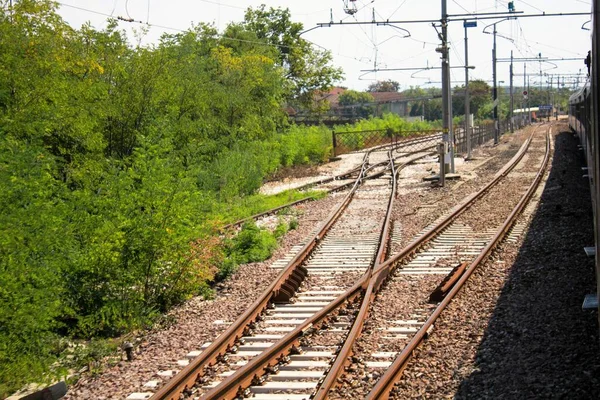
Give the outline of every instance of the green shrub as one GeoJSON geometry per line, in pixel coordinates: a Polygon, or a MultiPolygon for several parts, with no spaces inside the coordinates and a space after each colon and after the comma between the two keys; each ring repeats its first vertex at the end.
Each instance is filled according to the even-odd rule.
{"type": "Polygon", "coordinates": [[[254,222],[251,221],[244,224],[241,230],[231,241],[228,251],[228,256],[233,259],[236,263],[241,264],[263,261],[269,258],[277,246],[277,240],[273,234],[263,229],[258,228],[254,222]]]}
{"type": "Polygon", "coordinates": [[[217,282],[223,281],[237,271],[238,265],[234,259],[236,257],[226,257],[223,261],[219,267],[214,279],[217,282]]]}
{"type": "Polygon", "coordinates": [[[332,154],[332,146],[331,131],[323,126],[303,126],[291,125],[287,131],[277,135],[277,140],[279,144],[280,160],[281,165],[286,166],[323,163],[332,154]]]}
{"type": "Polygon", "coordinates": [[[66,307],[60,300],[66,295],[60,278],[60,271],[73,265],[76,247],[73,236],[73,228],[69,223],[72,208],[60,199],[68,194],[65,185],[53,177],[57,173],[59,161],[40,146],[12,140],[0,132],[0,179],[2,186],[0,193],[0,274],[0,398],[4,398],[11,390],[45,373],[55,357],[53,353],[55,332],[61,325],[58,319],[66,307]]]}
{"type": "Polygon", "coordinates": [[[424,131],[433,129],[433,126],[429,122],[421,121],[409,122],[395,114],[391,113],[385,113],[382,118],[377,117],[373,117],[361,120],[352,125],[347,124],[343,126],[336,127],[336,132],[378,131],[380,131],[388,135],[395,133],[410,131],[424,131]]]}
{"type": "Polygon", "coordinates": [[[273,232],[273,234],[276,239],[280,239],[282,237],[288,232],[289,228],[288,224],[284,222],[283,222],[278,223],[278,224],[273,232]]]}

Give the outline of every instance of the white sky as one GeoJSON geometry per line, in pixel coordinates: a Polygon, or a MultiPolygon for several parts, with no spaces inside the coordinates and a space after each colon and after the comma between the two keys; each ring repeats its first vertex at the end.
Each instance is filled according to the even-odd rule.
{"type": "MultiPolygon", "coordinates": [[[[372,21],[374,11],[376,20],[426,20],[439,19],[441,15],[441,0],[356,0],[355,4],[359,10],[354,16],[345,15],[343,0],[261,0],[58,0],[60,4],[74,6],[104,14],[132,18],[137,21],[183,30],[189,28],[192,23],[212,23],[221,31],[231,21],[242,21],[246,7],[261,5],[290,8],[293,20],[304,24],[305,30],[330,21],[330,11],[334,21],[372,21]]],[[[364,25],[349,25],[315,29],[302,37],[331,51],[334,57],[334,64],[344,69],[345,79],[339,84],[361,91],[375,80],[393,79],[401,83],[401,91],[411,86],[440,86],[440,70],[364,73],[359,70],[378,68],[409,68],[441,65],[439,55],[434,49],[440,44],[436,33],[430,23],[396,24],[410,31],[411,38],[404,38],[401,31],[388,26],[364,25]]],[[[547,58],[584,58],[590,48],[590,31],[580,29],[591,18],[587,16],[524,18],[498,23],[497,58],[509,58],[512,49],[515,57],[535,57],[540,53],[547,58]]],[[[484,27],[495,20],[479,20],[477,28],[469,28],[469,64],[476,68],[470,71],[470,79],[492,80],[492,50],[493,36],[483,33],[484,27]]],[[[515,9],[526,14],[583,12],[588,14],[591,9],[590,0],[514,0],[515,9]]],[[[539,76],[540,68],[544,74],[571,74],[585,71],[585,65],[580,60],[549,63],[531,62],[527,65],[531,86],[547,85],[549,76],[539,76]]],[[[448,14],[452,15],[469,13],[502,12],[507,10],[507,1],[487,0],[447,0],[448,14]]],[[[75,28],[88,21],[99,30],[106,25],[106,16],[62,5],[59,13],[75,28]]],[[[464,30],[462,22],[451,22],[449,26],[450,58],[452,66],[464,66],[464,30]]],[[[141,41],[145,44],[156,42],[163,32],[177,32],[152,25],[141,41]]],[[[497,63],[498,80],[509,84],[509,63],[497,63]]],[[[451,69],[452,86],[464,83],[464,69],[451,69]]],[[[120,22],[120,27],[127,30],[130,42],[136,42],[131,29],[140,28],[141,24],[120,22]]],[[[523,62],[515,65],[515,74],[523,74],[523,62]]],[[[523,76],[515,76],[515,86],[523,86],[523,76]]],[[[491,25],[486,31],[493,32],[491,25]]]]}

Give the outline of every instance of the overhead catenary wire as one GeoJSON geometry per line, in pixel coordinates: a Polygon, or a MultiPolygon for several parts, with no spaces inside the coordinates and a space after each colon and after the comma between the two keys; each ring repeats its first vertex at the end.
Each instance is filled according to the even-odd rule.
{"type": "MultiPolygon", "coordinates": [[[[399,62],[389,57],[403,53],[407,54],[410,50],[410,54],[414,54],[415,56],[408,57],[407,59],[413,59],[420,55],[428,52],[419,52],[417,48],[415,51],[409,49],[415,49],[415,45],[392,42],[385,45],[383,43],[392,39],[397,36],[395,35],[383,37],[384,41],[378,41],[375,35],[375,31],[371,32],[366,31],[366,29],[362,29],[362,34],[355,32],[358,35],[351,34],[350,42],[353,42],[351,38],[353,36],[357,42],[361,43],[363,45],[354,46],[356,50],[356,54],[352,55],[355,50],[348,50],[346,46],[342,47],[345,42],[341,42],[337,52],[333,49],[336,55],[337,56],[358,61],[364,64],[366,55],[370,52],[369,61],[373,66],[373,58],[375,58],[376,65],[381,67],[385,62],[388,65],[393,65],[399,62]],[[405,50],[404,51],[405,46],[410,46],[405,50]],[[365,46],[364,52],[361,48],[365,46]],[[365,35],[367,37],[366,42],[364,37],[365,35]],[[359,40],[358,36],[362,37],[359,40]],[[370,47],[370,50],[365,49],[370,47]]],[[[124,22],[139,23],[154,28],[158,28],[171,31],[180,32],[186,32],[194,28],[182,29],[171,26],[162,26],[151,22],[150,10],[151,6],[156,7],[150,0],[147,0],[147,7],[148,7],[145,18],[142,11],[134,7],[134,3],[137,4],[137,2],[133,2],[130,4],[126,4],[126,6],[131,6],[132,10],[126,9],[126,17],[132,17],[141,19],[146,21],[129,21],[123,20],[124,22]]],[[[518,43],[514,44],[517,51],[523,55],[526,54],[535,54],[531,46],[533,45],[548,46],[549,48],[553,48],[553,46],[543,44],[543,43],[532,41],[527,41],[524,34],[518,43]]],[[[366,17],[368,13],[364,10],[366,9],[375,3],[375,0],[358,0],[359,8],[363,12],[359,15],[353,16],[346,16],[342,20],[338,19],[339,22],[345,21],[352,22],[356,21],[358,24],[357,16],[360,20],[361,16],[366,17]]],[[[377,9],[373,11],[379,20],[382,14],[388,15],[390,8],[395,10],[390,14],[390,18],[394,16],[394,15],[399,16],[399,11],[411,4],[408,0],[401,0],[394,5],[394,7],[389,7],[384,13],[377,9]]],[[[261,40],[252,40],[224,37],[219,35],[214,38],[219,41],[219,39],[246,43],[254,43],[258,45],[285,48],[288,46],[281,44],[275,44],[267,43],[261,40]]],[[[70,7],[99,15],[103,15],[110,18],[115,18],[115,10],[117,6],[121,9],[123,3],[119,4],[116,2],[119,0],[113,0],[111,15],[104,13],[78,6],[74,6],[69,4],[61,4],[70,7]]],[[[410,41],[422,44],[424,50],[428,46],[437,47],[439,43],[433,43],[433,41],[429,41],[421,40],[417,38],[409,37],[410,41]]],[[[218,0],[199,0],[204,3],[215,4],[221,6],[240,9],[244,9],[244,7],[240,7],[230,4],[225,4],[218,0]]],[[[466,11],[473,7],[469,6],[465,6],[465,0],[452,0],[453,3],[462,10],[466,11]]],[[[518,32],[522,31],[520,24],[518,27],[514,27],[515,23],[513,23],[514,31],[508,37],[520,37],[518,32]]],[[[452,46],[453,58],[457,60],[461,60],[461,56],[457,52],[458,48],[452,46]]],[[[484,11],[487,4],[483,4],[484,8],[479,8],[484,2],[475,3],[475,9],[480,12],[484,11]]],[[[384,24],[392,26],[392,21],[383,20],[384,24]]],[[[329,48],[330,46],[317,39],[317,42],[322,43],[329,48]]],[[[478,61],[477,66],[481,72],[480,66],[482,63],[478,61]]],[[[318,47],[324,50],[328,50],[327,48],[319,45],[318,47]]],[[[369,8],[368,15],[369,15],[368,19],[371,20],[370,16],[371,12],[369,8]]],[[[157,17],[157,12],[153,13],[155,20],[157,17]]],[[[316,46],[316,43],[309,41],[311,44],[316,46]]],[[[293,15],[306,15],[297,13],[293,15]]],[[[483,18],[472,18],[475,19],[486,19],[482,17],[483,18]]],[[[518,18],[515,24],[519,24],[518,18]]],[[[570,14],[560,14],[565,16],[570,14]]],[[[569,52],[573,54],[578,54],[574,52],[569,52]]],[[[502,4],[507,2],[498,2],[502,4]]],[[[548,17],[553,15],[544,15],[548,17]]],[[[457,12],[458,8],[454,8],[457,12]]],[[[452,17],[448,20],[452,21],[452,17]]],[[[380,32],[378,36],[382,36],[380,32]]],[[[533,8],[540,9],[533,6],[533,8]]],[[[556,50],[560,50],[558,47],[556,50]]],[[[453,75],[453,81],[455,78],[453,75]]]]}
{"type": "Polygon", "coordinates": [[[205,3],[207,3],[225,7],[237,9],[246,10],[247,8],[229,4],[220,2],[221,1],[202,0],[196,0],[205,3]]]}
{"type": "MultiPolygon", "coordinates": [[[[152,27],[175,31],[183,33],[188,32],[191,28],[185,29],[177,28],[151,23],[145,23],[145,22],[132,19],[126,19],[122,17],[117,17],[118,20],[125,22],[138,24],[145,25],[152,27]]],[[[289,46],[269,43],[262,41],[258,41],[235,38],[220,35],[216,39],[233,41],[237,42],[248,43],[272,47],[281,48],[289,48],[289,46]]],[[[57,2],[59,5],[88,12],[93,14],[100,15],[111,18],[114,18],[114,16],[110,14],[89,9],[60,2],[57,2]]]]}
{"type": "Polygon", "coordinates": [[[451,0],[462,9],[468,13],[471,14],[473,13],[467,9],[460,4],[455,0],[451,0]]]}
{"type": "Polygon", "coordinates": [[[390,19],[394,16],[396,12],[400,10],[400,8],[409,0],[404,0],[392,13],[387,19],[389,20],[390,19]]]}

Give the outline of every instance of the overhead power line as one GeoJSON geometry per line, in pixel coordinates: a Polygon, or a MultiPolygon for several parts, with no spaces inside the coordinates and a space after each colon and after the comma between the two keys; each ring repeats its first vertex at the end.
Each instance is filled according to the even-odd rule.
{"type": "MultiPolygon", "coordinates": [[[[579,16],[589,16],[590,12],[573,12],[571,13],[553,13],[531,14],[520,14],[516,16],[512,13],[492,13],[495,15],[468,14],[468,20],[486,20],[499,19],[509,17],[513,17],[517,19],[521,18],[552,17],[579,16]]],[[[368,25],[373,24],[383,26],[393,24],[439,23],[440,19],[421,19],[419,20],[396,20],[374,21],[363,21],[347,22],[341,21],[337,22],[331,21],[324,23],[317,23],[317,26],[328,27],[338,25],[368,25]]],[[[465,18],[465,14],[460,17],[457,15],[447,18],[447,22],[462,22],[465,18]]]]}
{"type": "MultiPolygon", "coordinates": [[[[84,11],[95,14],[104,16],[110,18],[116,19],[125,22],[134,23],[148,26],[158,28],[170,30],[184,33],[188,31],[188,29],[183,29],[170,27],[141,21],[142,20],[135,20],[132,18],[127,18],[120,16],[114,17],[114,15],[101,12],[81,7],[63,3],[56,2],[62,6],[63,6],[84,11]]],[[[217,39],[246,43],[254,44],[273,47],[280,48],[290,48],[286,45],[281,45],[257,41],[234,38],[224,36],[220,35],[217,39]]],[[[315,43],[309,42],[313,45],[315,43]]]]}

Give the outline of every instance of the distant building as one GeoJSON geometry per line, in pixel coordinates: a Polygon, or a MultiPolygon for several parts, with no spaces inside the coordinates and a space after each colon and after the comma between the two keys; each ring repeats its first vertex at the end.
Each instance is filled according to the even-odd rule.
{"type": "Polygon", "coordinates": [[[380,116],[385,113],[392,113],[402,117],[408,117],[410,111],[408,105],[408,101],[404,95],[398,92],[369,92],[374,97],[376,109],[375,110],[377,116],[380,116]]]}
{"type": "Polygon", "coordinates": [[[349,89],[342,87],[334,87],[327,92],[315,94],[315,103],[327,102],[329,106],[329,110],[322,114],[317,114],[288,107],[285,109],[288,115],[297,122],[309,124],[318,123],[340,123],[353,122],[361,118],[360,108],[371,107],[373,111],[373,115],[379,117],[386,113],[392,113],[404,118],[409,117],[410,109],[408,105],[409,101],[405,96],[398,92],[368,92],[375,99],[372,103],[352,105],[339,105],[339,96],[349,89]]]}

